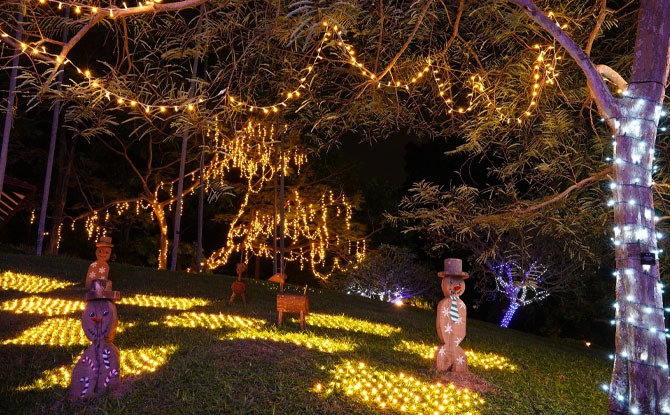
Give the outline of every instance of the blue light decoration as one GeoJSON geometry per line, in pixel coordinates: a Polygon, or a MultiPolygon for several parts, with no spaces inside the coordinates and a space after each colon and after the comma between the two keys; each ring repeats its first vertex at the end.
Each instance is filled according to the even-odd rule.
{"type": "Polygon", "coordinates": [[[507,328],[518,309],[529,304],[540,302],[550,295],[549,291],[546,287],[542,287],[543,280],[543,276],[547,270],[545,266],[535,261],[530,264],[526,270],[515,260],[510,260],[498,265],[491,267],[495,276],[496,286],[496,291],[505,295],[509,300],[509,305],[500,322],[500,327],[507,328]]]}

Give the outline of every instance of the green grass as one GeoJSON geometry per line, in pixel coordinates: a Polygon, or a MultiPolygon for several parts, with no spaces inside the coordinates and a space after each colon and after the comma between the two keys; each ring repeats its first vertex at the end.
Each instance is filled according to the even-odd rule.
{"type": "MultiPolygon", "coordinates": [[[[589,349],[581,343],[546,339],[468,319],[468,336],[461,346],[470,352],[470,371],[481,381],[494,387],[476,397],[450,386],[431,369],[432,360],[425,356],[438,344],[434,311],[409,307],[399,308],[383,303],[327,291],[309,290],[310,306],[306,332],[302,332],[293,314],[278,328],[275,306],[276,284],[248,279],[248,305],[238,301],[228,306],[232,276],[176,273],[110,263],[110,277],[125,299],[153,299],[154,304],[117,304],[121,329],[114,342],[122,353],[122,385],[116,392],[90,401],[73,404],[66,399],[69,372],[87,344],[81,337],[80,312],[64,307],[83,300],[83,281],[89,261],[0,253],[0,413],[7,414],[328,414],[433,414],[435,409],[412,409],[411,402],[434,402],[436,398],[424,395],[439,381],[442,385],[431,390],[442,398],[451,399],[438,413],[473,414],[594,414],[606,412],[606,396],[598,386],[609,379],[610,365],[605,351],[589,349]],[[7,286],[7,271],[75,284],[36,293],[21,291],[27,288],[7,286]],[[485,368],[482,359],[504,357],[505,369],[485,368]],[[455,403],[464,402],[464,394],[476,400],[471,408],[450,409],[455,403]],[[372,396],[372,388],[389,388],[377,403],[372,396]],[[402,397],[410,398],[403,411],[402,397]]],[[[42,279],[39,286],[47,290],[50,286],[42,279]]]]}

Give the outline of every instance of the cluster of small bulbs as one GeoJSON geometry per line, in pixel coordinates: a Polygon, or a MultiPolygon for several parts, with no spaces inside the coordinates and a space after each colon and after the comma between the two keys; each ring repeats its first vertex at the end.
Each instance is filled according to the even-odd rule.
{"type": "MultiPolygon", "coordinates": [[[[510,362],[508,358],[492,353],[477,352],[473,350],[466,350],[465,353],[467,357],[468,366],[488,370],[492,369],[513,371],[519,369],[516,365],[510,362]]],[[[433,361],[438,350],[438,346],[431,345],[407,340],[402,340],[393,350],[404,352],[410,352],[427,360],[433,361]]]]}
{"type": "Polygon", "coordinates": [[[73,282],[59,280],[57,279],[26,274],[9,271],[5,271],[0,276],[0,290],[14,290],[32,294],[49,292],[75,285],[73,282]]]}
{"type": "Polygon", "coordinates": [[[265,320],[220,313],[218,314],[188,312],[175,316],[169,315],[165,317],[164,325],[168,327],[195,328],[205,328],[214,330],[224,328],[231,328],[235,329],[257,327],[266,324],[265,320]]]}
{"type": "MultiPolygon", "coordinates": [[[[613,196],[606,204],[623,217],[631,218],[630,222],[613,228],[613,236],[612,240],[617,256],[617,263],[628,260],[619,257],[629,245],[639,245],[641,252],[648,251],[650,262],[642,261],[642,273],[634,268],[624,266],[612,274],[618,281],[628,281],[630,286],[636,286],[638,278],[656,278],[654,296],[661,299],[664,292],[664,284],[651,273],[653,266],[657,266],[657,259],[662,250],[657,247],[657,241],[663,237],[662,233],[654,231],[658,218],[652,208],[652,201],[635,199],[624,200],[624,193],[638,193],[637,190],[643,188],[649,189],[654,186],[653,175],[656,170],[654,148],[641,136],[645,123],[653,123],[657,131],[664,131],[664,127],[659,128],[659,120],[667,114],[662,106],[644,99],[631,97],[628,90],[620,91],[624,99],[635,100],[633,104],[640,109],[654,105],[651,119],[629,117],[624,120],[615,119],[610,120],[618,134],[613,136],[613,157],[608,159],[618,168],[625,164],[626,171],[631,173],[626,182],[612,182],[610,186],[613,196]],[[624,192],[632,188],[633,192],[624,192]]],[[[665,308],[643,303],[631,293],[614,304],[615,316],[611,323],[617,326],[623,326],[646,334],[649,338],[658,337],[657,341],[664,343],[670,336],[664,320],[664,312],[670,312],[670,308],[665,308]]],[[[640,365],[658,368],[667,373],[669,369],[667,356],[656,356],[643,349],[632,351],[624,347],[615,354],[609,355],[612,360],[617,359],[633,365],[640,365]]],[[[628,402],[627,391],[617,389],[618,385],[614,385],[614,391],[605,383],[601,387],[626,407],[631,414],[641,414],[641,410],[636,402],[628,402]]],[[[661,402],[662,413],[670,413],[670,402],[661,402]]]]}
{"type": "Polygon", "coordinates": [[[362,362],[347,361],[332,370],[333,380],[325,386],[318,382],[313,388],[314,392],[329,395],[336,393],[343,393],[384,410],[391,410],[409,414],[438,415],[446,413],[464,415],[473,415],[479,413],[479,409],[485,402],[479,395],[465,388],[458,388],[453,384],[431,383],[403,373],[394,373],[377,369],[362,362]]]}
{"type": "MultiPolygon", "coordinates": [[[[264,340],[268,340],[280,343],[286,343],[307,349],[332,354],[353,351],[356,345],[350,340],[343,338],[333,338],[320,336],[308,331],[293,332],[281,331],[277,329],[261,328],[241,328],[225,335],[221,340],[245,339],[256,340],[260,339],[264,340]]],[[[291,323],[297,323],[295,320],[291,323]]]]}
{"type": "MultiPolygon", "coordinates": [[[[475,75],[471,77],[471,92],[466,96],[469,102],[466,107],[454,107],[454,102],[450,92],[450,82],[443,81],[439,76],[440,70],[428,59],[426,65],[407,80],[398,80],[394,74],[389,75],[396,80],[386,81],[378,79],[375,73],[365,67],[357,58],[355,49],[343,40],[341,29],[336,25],[332,26],[324,20],[323,24],[325,31],[312,62],[303,69],[304,75],[299,80],[299,85],[294,89],[279,97],[276,103],[265,105],[256,105],[237,98],[226,92],[226,101],[231,108],[252,113],[256,112],[267,115],[274,114],[287,107],[288,103],[300,97],[308,87],[308,78],[313,75],[315,67],[319,61],[324,59],[322,53],[323,45],[335,35],[339,39],[336,43],[348,57],[350,64],[359,70],[363,76],[377,83],[378,87],[389,87],[407,90],[432,75],[438,87],[438,94],[447,106],[449,114],[456,113],[461,114],[472,111],[478,96],[482,96],[486,106],[494,105],[492,100],[487,95],[481,76],[475,75]]],[[[82,70],[63,56],[51,54],[42,46],[44,39],[30,45],[15,39],[13,40],[21,46],[23,53],[50,56],[59,64],[68,64],[74,67],[78,73],[86,78],[91,86],[98,91],[110,101],[115,101],[120,106],[140,109],[147,114],[156,113],[164,113],[170,110],[192,112],[200,105],[216,98],[224,92],[220,92],[216,97],[206,99],[201,97],[176,104],[151,104],[135,99],[122,96],[104,87],[101,80],[93,76],[89,69],[82,70]]],[[[555,84],[557,75],[555,68],[556,62],[562,58],[554,54],[549,60],[547,56],[554,46],[543,47],[535,45],[538,53],[531,77],[533,84],[529,105],[524,114],[516,119],[518,123],[522,123],[522,117],[529,117],[536,106],[542,86],[555,84]]],[[[77,15],[85,11],[96,14],[103,10],[108,13],[110,18],[114,18],[114,7],[103,8],[51,0],[38,0],[43,4],[50,2],[59,4],[59,8],[68,7],[77,15]]],[[[8,33],[0,30],[0,37],[11,37],[8,33]]],[[[155,2],[149,1],[143,5],[150,5],[155,2]]],[[[549,11],[549,16],[553,18],[553,13],[549,11]]],[[[128,6],[123,2],[124,8],[128,6]]],[[[143,3],[137,3],[141,7],[143,3]]]]}
{"type": "Polygon", "coordinates": [[[8,300],[0,304],[0,311],[5,311],[17,314],[36,314],[49,316],[60,315],[64,315],[83,311],[86,302],[81,301],[67,300],[56,298],[49,298],[37,296],[33,296],[24,298],[8,300]]]}
{"type": "Polygon", "coordinates": [[[317,313],[309,313],[306,318],[307,324],[311,326],[344,330],[352,332],[363,333],[386,337],[399,333],[401,328],[387,324],[379,323],[375,323],[365,320],[351,317],[344,315],[337,315],[317,313]]]}
{"type": "MultiPolygon", "coordinates": [[[[125,349],[120,351],[120,371],[123,376],[138,376],[155,372],[157,370],[166,363],[169,358],[178,348],[176,345],[168,345],[164,346],[152,347],[134,349],[125,349]]],[[[62,366],[42,372],[41,376],[31,384],[17,388],[21,391],[50,389],[56,387],[66,388],[70,385],[72,368],[79,359],[78,356],[70,366],[62,366]]]]}
{"type": "MultiPolygon", "coordinates": [[[[277,153],[278,135],[282,133],[276,130],[275,126],[250,122],[232,137],[227,137],[218,130],[214,130],[211,135],[211,146],[214,156],[207,175],[206,188],[212,188],[223,180],[235,168],[247,182],[247,187],[236,215],[230,222],[226,245],[211,254],[204,262],[206,268],[212,269],[226,264],[233,253],[240,252],[243,260],[252,255],[274,258],[273,248],[262,243],[258,248],[244,241],[267,240],[275,236],[275,226],[280,223],[279,213],[269,214],[256,211],[253,215],[249,212],[252,196],[258,193],[280,173],[286,176],[293,170],[298,171],[307,160],[306,154],[296,147],[283,153],[283,161],[277,153]],[[247,214],[250,218],[248,223],[241,221],[247,214]]],[[[364,257],[365,243],[343,240],[336,235],[331,235],[331,220],[344,221],[344,228],[349,229],[354,208],[344,195],[337,196],[331,191],[324,193],[316,203],[305,204],[300,194],[295,190],[285,202],[284,236],[290,240],[306,239],[310,241],[310,249],[289,252],[285,259],[291,262],[299,262],[302,268],[308,263],[316,276],[327,279],[330,273],[339,266],[339,261],[334,261],[330,271],[324,274],[320,270],[327,263],[327,251],[334,242],[358,260],[364,257]]]]}
{"type": "MultiPolygon", "coordinates": [[[[14,338],[3,341],[2,344],[26,345],[46,346],[59,347],[79,345],[89,345],[91,342],[86,337],[82,329],[81,319],[65,317],[54,317],[46,320],[37,325],[27,329],[14,338]]],[[[133,326],[133,324],[120,322],[117,328],[117,333],[122,332],[133,326]]]]}
{"type": "Polygon", "coordinates": [[[132,297],[123,298],[116,304],[144,307],[163,308],[173,310],[188,310],[197,307],[206,306],[210,304],[209,300],[198,298],[185,298],[137,294],[132,297]]]}

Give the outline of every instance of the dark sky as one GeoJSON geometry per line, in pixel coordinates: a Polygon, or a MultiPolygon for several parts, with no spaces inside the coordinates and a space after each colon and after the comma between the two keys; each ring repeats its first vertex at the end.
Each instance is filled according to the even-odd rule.
{"type": "Polygon", "coordinates": [[[406,174],[405,147],[410,140],[410,137],[398,135],[372,144],[365,142],[359,143],[354,139],[343,140],[342,150],[347,157],[351,157],[355,161],[360,163],[361,173],[364,177],[374,176],[399,186],[405,182],[406,174]]]}

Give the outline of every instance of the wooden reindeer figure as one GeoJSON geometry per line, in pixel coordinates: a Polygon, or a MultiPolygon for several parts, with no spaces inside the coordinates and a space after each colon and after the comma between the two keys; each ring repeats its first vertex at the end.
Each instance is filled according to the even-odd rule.
{"type": "Polygon", "coordinates": [[[238,263],[236,266],[236,270],[238,278],[231,284],[232,293],[228,304],[232,304],[232,303],[237,295],[240,295],[242,299],[244,304],[246,304],[246,284],[242,280],[242,275],[247,269],[247,265],[243,263],[238,263]]]}
{"type": "Polygon", "coordinates": [[[442,343],[435,356],[434,367],[437,371],[467,372],[467,358],[460,344],[466,335],[466,323],[467,309],[460,297],[465,289],[465,280],[470,276],[462,271],[462,263],[460,259],[444,259],[444,271],[438,272],[438,276],[442,278],[441,287],[445,297],[438,304],[436,326],[438,335],[442,343]]]}

